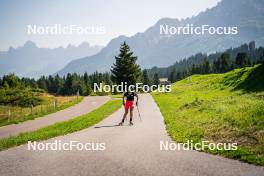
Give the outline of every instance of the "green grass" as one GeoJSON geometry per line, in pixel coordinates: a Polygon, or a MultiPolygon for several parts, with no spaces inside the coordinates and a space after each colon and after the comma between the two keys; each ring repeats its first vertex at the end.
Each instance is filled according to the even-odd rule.
{"type": "Polygon", "coordinates": [[[67,121],[55,123],[54,125],[48,126],[37,130],[32,132],[28,132],[19,134],[19,135],[6,138],[0,139],[0,151],[5,149],[23,144],[27,143],[29,141],[36,141],[45,140],[54,137],[67,134],[70,133],[84,129],[93,125],[104,119],[118,109],[121,105],[121,101],[119,100],[111,100],[106,103],[100,107],[87,114],[83,115],[67,121]]]}
{"type": "Polygon", "coordinates": [[[31,108],[16,107],[10,106],[0,106],[0,114],[7,113],[10,109],[12,114],[9,120],[6,116],[5,118],[0,118],[0,127],[3,126],[13,124],[17,124],[28,120],[32,120],[39,117],[42,117],[49,114],[54,113],[58,111],[63,110],[81,102],[82,101],[84,97],[80,96],[77,100],[77,98],[72,99],[72,97],[55,97],[56,100],[57,98],[57,104],[56,108],[54,108],[53,101],[54,101],[54,97],[45,97],[44,95],[43,99],[43,103],[44,104],[33,107],[33,113],[31,113],[31,108]],[[69,101],[64,99],[70,99],[69,101]]]}
{"type": "Polygon", "coordinates": [[[120,93],[118,94],[114,94],[108,95],[112,98],[120,98],[120,100],[123,96],[124,95],[120,93]]]}
{"type": "Polygon", "coordinates": [[[185,142],[190,139],[197,143],[205,140],[216,143],[238,143],[238,150],[233,151],[229,150],[216,151],[204,150],[207,152],[220,155],[258,165],[264,165],[264,76],[264,65],[258,65],[258,66],[239,69],[223,74],[194,75],[189,78],[180,81],[172,85],[172,92],[168,93],[154,93],[152,94],[160,109],[164,117],[167,130],[172,139],[178,142],[185,142]]]}

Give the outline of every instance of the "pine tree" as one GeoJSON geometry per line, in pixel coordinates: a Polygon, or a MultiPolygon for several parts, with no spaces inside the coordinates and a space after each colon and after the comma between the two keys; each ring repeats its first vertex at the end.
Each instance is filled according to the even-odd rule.
{"type": "Polygon", "coordinates": [[[111,80],[110,75],[108,72],[104,73],[103,78],[103,79],[105,83],[105,84],[110,85],[112,85],[112,81],[111,80]]]}
{"type": "Polygon", "coordinates": [[[147,71],[145,68],[143,71],[143,85],[150,85],[150,82],[147,71]]]}
{"type": "Polygon", "coordinates": [[[221,66],[220,70],[222,73],[226,72],[230,70],[230,55],[227,53],[223,53],[220,58],[220,64],[221,66]]]}
{"type": "Polygon", "coordinates": [[[157,73],[155,73],[154,76],[153,81],[153,85],[159,85],[160,84],[159,77],[157,73]]]}
{"type": "Polygon", "coordinates": [[[213,66],[213,72],[218,73],[223,73],[229,71],[231,69],[230,62],[230,54],[226,53],[222,53],[224,54],[220,54],[222,55],[214,61],[213,66]]]}
{"type": "Polygon", "coordinates": [[[182,79],[182,75],[181,72],[177,72],[176,76],[176,80],[175,81],[181,80],[182,79]]]}
{"type": "Polygon", "coordinates": [[[239,67],[243,67],[249,65],[249,60],[247,54],[248,53],[238,53],[236,57],[236,65],[239,67]]]}
{"type": "Polygon", "coordinates": [[[93,90],[92,89],[90,85],[87,85],[86,87],[86,91],[85,95],[91,95],[93,90]]]}
{"type": "Polygon", "coordinates": [[[58,76],[60,75],[56,75],[54,79],[54,83],[55,91],[56,94],[60,94],[61,90],[62,92],[64,81],[63,83],[63,79],[58,76]]]}
{"type": "Polygon", "coordinates": [[[4,75],[3,77],[3,81],[2,79],[3,84],[7,86],[7,84],[9,88],[14,88],[21,87],[22,85],[22,83],[18,76],[16,76],[16,75],[12,73],[13,74],[4,75]]]}
{"type": "Polygon", "coordinates": [[[176,72],[174,71],[172,71],[169,76],[168,80],[172,83],[176,81],[176,77],[175,79],[176,75],[176,72]]]}
{"type": "Polygon", "coordinates": [[[71,74],[69,72],[66,77],[66,79],[64,83],[63,94],[66,95],[71,95],[72,93],[72,86],[73,78],[71,74]]]}
{"type": "Polygon", "coordinates": [[[210,72],[210,66],[209,62],[207,58],[205,58],[202,66],[202,73],[205,74],[211,73],[210,72]]]}
{"type": "Polygon", "coordinates": [[[83,77],[85,84],[89,84],[89,78],[87,72],[85,72],[83,77]]]}
{"type": "Polygon", "coordinates": [[[125,42],[121,45],[120,50],[120,52],[118,56],[115,56],[116,61],[112,67],[111,70],[112,75],[111,76],[112,81],[116,83],[117,84],[121,84],[121,82],[125,83],[126,81],[128,85],[135,85],[138,80],[141,74],[141,72],[140,68],[138,64],[136,64],[137,57],[132,54],[134,53],[130,51],[130,47],[125,42]]]}
{"type": "Polygon", "coordinates": [[[218,58],[219,59],[214,60],[213,65],[213,72],[216,73],[220,73],[220,59],[218,58]]]}
{"type": "Polygon", "coordinates": [[[47,91],[47,89],[46,80],[44,76],[40,76],[42,77],[37,81],[38,87],[46,91],[47,91]]]}

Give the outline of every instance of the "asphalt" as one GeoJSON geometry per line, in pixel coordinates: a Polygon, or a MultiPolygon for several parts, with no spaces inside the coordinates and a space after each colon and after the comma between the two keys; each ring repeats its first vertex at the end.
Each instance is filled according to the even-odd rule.
{"type": "Polygon", "coordinates": [[[0,127],[0,138],[2,138],[19,134],[19,133],[33,131],[46,126],[51,125],[57,122],[65,121],[90,112],[91,111],[105,103],[110,99],[110,97],[104,96],[92,96],[90,97],[86,97],[79,103],[73,106],[63,110],[41,117],[37,118],[33,120],[26,121],[18,124],[13,124],[5,126],[0,127]]]}
{"type": "Polygon", "coordinates": [[[160,141],[172,143],[172,142],[166,131],[162,116],[158,108],[150,94],[140,95],[140,111],[142,118],[141,122],[135,110],[134,126],[128,126],[128,121],[121,127],[116,125],[121,119],[123,111],[123,107],[98,124],[84,130],[70,134],[43,141],[46,144],[57,140],[63,143],[68,143],[71,141],[77,141],[83,144],[92,143],[105,143],[106,150],[88,150],[90,151],[83,150],[79,151],[74,149],[71,151],[60,150],[55,151],[51,150],[43,151],[38,150],[36,151],[28,150],[28,145],[23,145],[0,152],[0,175],[3,176],[56,175],[83,176],[137,176],[135,175],[146,176],[150,175],[157,176],[247,176],[264,175],[264,168],[233,160],[218,156],[191,150],[187,151],[183,150],[167,151],[160,151],[160,141]]]}

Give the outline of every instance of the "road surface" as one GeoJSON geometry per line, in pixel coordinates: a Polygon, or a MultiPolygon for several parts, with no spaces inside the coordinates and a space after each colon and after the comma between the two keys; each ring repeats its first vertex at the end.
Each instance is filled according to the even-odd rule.
{"type": "Polygon", "coordinates": [[[88,143],[105,143],[106,150],[102,151],[80,151],[76,150],[68,151],[54,151],[50,150],[46,151],[29,151],[26,145],[21,146],[0,152],[0,175],[3,176],[54,175],[85,176],[146,176],[150,175],[157,176],[194,176],[198,175],[203,176],[247,176],[264,175],[264,168],[251,165],[242,162],[204,153],[203,152],[178,150],[174,151],[160,151],[160,141],[164,141],[172,142],[166,132],[162,116],[158,108],[150,94],[140,95],[140,110],[143,122],[140,122],[136,113],[135,115],[134,126],[127,126],[128,122],[126,120],[126,125],[121,127],[115,126],[120,120],[123,112],[122,108],[98,124],[94,126],[81,131],[44,141],[46,144],[58,140],[62,143],[68,143],[71,141],[77,141],[83,144],[88,143]]]}
{"type": "Polygon", "coordinates": [[[110,97],[104,96],[92,96],[90,97],[86,97],[79,103],[73,106],[63,110],[47,115],[43,117],[37,118],[33,120],[29,120],[18,124],[14,124],[0,127],[0,138],[8,137],[9,136],[16,135],[22,132],[34,131],[35,130],[46,126],[51,125],[57,122],[68,120],[87,113],[102,105],[110,99],[110,97]]]}

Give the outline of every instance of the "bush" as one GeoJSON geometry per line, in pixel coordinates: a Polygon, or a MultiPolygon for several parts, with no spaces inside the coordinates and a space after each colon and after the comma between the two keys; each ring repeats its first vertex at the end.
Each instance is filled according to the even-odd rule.
{"type": "Polygon", "coordinates": [[[36,96],[35,93],[29,90],[25,89],[26,90],[14,89],[0,89],[0,104],[5,105],[18,105],[23,107],[27,107],[39,105],[41,103],[42,99],[36,96]]]}

